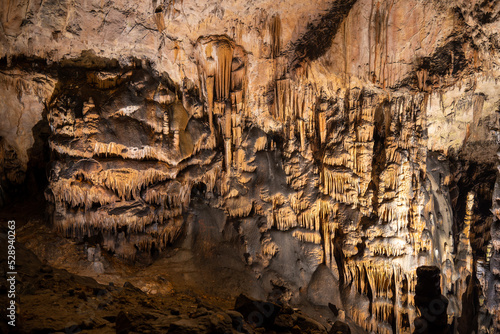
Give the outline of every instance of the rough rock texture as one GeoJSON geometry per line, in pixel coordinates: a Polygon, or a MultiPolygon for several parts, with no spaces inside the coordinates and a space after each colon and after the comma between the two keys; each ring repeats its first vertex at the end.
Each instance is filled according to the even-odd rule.
{"type": "Polygon", "coordinates": [[[162,253],[174,244],[188,240],[208,258],[226,246],[253,272],[255,280],[272,301],[287,305],[308,302],[320,305],[336,304],[344,316],[366,330],[381,333],[407,333],[415,331],[417,266],[436,266],[441,272],[441,292],[448,300],[448,325],[455,332],[461,323],[472,323],[470,331],[500,328],[496,282],[499,277],[498,186],[493,190],[497,173],[497,112],[499,108],[500,5],[499,1],[391,0],[280,1],[82,1],[3,1],[0,41],[2,99],[0,133],[1,187],[7,189],[22,181],[28,170],[49,162],[46,198],[51,203],[52,225],[66,236],[95,242],[105,251],[129,259],[162,253]],[[42,128],[51,133],[45,142],[42,128]],[[43,155],[43,143],[51,153],[43,155]]]}
{"type": "MultiPolygon", "coordinates": [[[[18,264],[23,270],[17,277],[16,286],[18,297],[24,307],[20,308],[17,313],[17,327],[11,328],[3,321],[0,325],[2,333],[180,333],[245,333],[249,334],[267,332],[323,334],[327,332],[324,326],[297,310],[276,308],[276,319],[266,322],[260,322],[267,314],[266,302],[246,298],[247,304],[236,301],[235,308],[242,307],[257,308],[252,314],[241,313],[235,310],[223,309],[193,296],[181,293],[163,294],[152,298],[129,282],[119,285],[111,283],[106,285],[100,284],[93,279],[72,274],[43,263],[30,251],[18,243],[17,254],[19,258],[18,264]],[[284,317],[289,321],[283,322],[284,317]]],[[[7,256],[1,254],[0,259],[2,277],[7,266],[7,256]]],[[[7,248],[7,233],[0,233],[0,246],[7,248]]],[[[3,292],[0,300],[4,303],[8,303],[7,294],[3,292]]],[[[1,282],[0,289],[8,291],[8,284],[1,282]]]]}

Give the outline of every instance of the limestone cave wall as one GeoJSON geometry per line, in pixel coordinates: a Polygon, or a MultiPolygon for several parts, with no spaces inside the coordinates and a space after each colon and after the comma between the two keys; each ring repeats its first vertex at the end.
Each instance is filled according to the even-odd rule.
{"type": "Polygon", "coordinates": [[[441,270],[441,294],[447,298],[447,323],[453,332],[470,333],[499,331],[498,290],[500,248],[497,169],[500,54],[500,1],[397,0],[227,1],[156,0],[148,1],[38,1],[8,0],[1,2],[0,53],[0,206],[21,189],[33,189],[33,181],[44,194],[53,229],[66,237],[80,239],[96,237],[103,250],[132,261],[138,256],[159,254],[207,224],[212,228],[194,242],[209,252],[227,242],[264,290],[284,303],[299,304],[305,299],[316,305],[335,304],[362,331],[381,333],[412,333],[419,330],[417,318],[423,316],[416,305],[417,267],[434,266],[441,270]],[[282,290],[277,298],[272,287],[282,290]]]}

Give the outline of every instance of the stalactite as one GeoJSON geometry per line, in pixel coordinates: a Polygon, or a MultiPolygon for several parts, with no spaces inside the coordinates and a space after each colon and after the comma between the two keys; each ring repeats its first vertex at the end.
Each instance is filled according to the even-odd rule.
{"type": "Polygon", "coordinates": [[[322,175],[323,193],[328,194],[338,201],[346,203],[354,204],[358,204],[358,196],[360,188],[360,178],[348,171],[332,171],[324,167],[322,175]]]}
{"type": "Polygon", "coordinates": [[[292,113],[293,111],[291,103],[292,99],[292,93],[290,85],[290,80],[288,79],[276,80],[274,96],[274,114],[275,118],[281,121],[285,121],[292,118],[292,113]]]}
{"type": "Polygon", "coordinates": [[[205,133],[204,134],[200,136],[199,140],[194,145],[192,154],[194,155],[198,153],[203,150],[213,150],[217,145],[217,140],[215,136],[211,134],[205,133]]]}
{"type": "Polygon", "coordinates": [[[229,93],[230,89],[231,69],[233,50],[232,46],[228,42],[224,41],[219,41],[216,45],[217,69],[215,80],[215,87],[216,97],[218,101],[226,101],[230,97],[229,93]]]}
{"type": "Polygon", "coordinates": [[[113,193],[105,189],[89,186],[88,184],[76,182],[68,180],[62,180],[51,184],[51,190],[54,195],[53,200],[62,203],[68,203],[70,206],[75,207],[84,206],[86,210],[90,209],[94,203],[98,203],[101,205],[112,203],[118,200],[118,197],[113,193]]]}
{"type": "Polygon", "coordinates": [[[326,113],[324,112],[322,112],[318,114],[318,127],[320,134],[320,139],[321,143],[324,143],[326,140],[326,113]]]}
{"type": "Polygon", "coordinates": [[[295,194],[291,194],[293,195],[290,195],[289,200],[291,208],[297,213],[301,212],[309,208],[311,206],[310,205],[309,201],[300,198],[299,195],[295,194]]]}
{"type": "Polygon", "coordinates": [[[306,131],[305,122],[301,119],[299,119],[298,122],[299,122],[298,125],[300,137],[300,149],[302,152],[306,150],[306,131]]]}
{"type": "Polygon", "coordinates": [[[213,76],[208,76],[205,80],[208,110],[208,115],[211,132],[212,134],[214,131],[213,118],[214,100],[214,96],[215,80],[213,76]]]}
{"type": "Polygon", "coordinates": [[[368,244],[368,248],[372,256],[384,256],[393,258],[396,257],[408,254],[407,247],[405,242],[401,240],[388,240],[385,242],[376,242],[368,244]]]}
{"type": "Polygon", "coordinates": [[[319,231],[320,229],[320,225],[321,221],[317,207],[313,207],[313,208],[304,212],[303,212],[297,216],[298,225],[304,228],[311,230],[319,231]]]}
{"type": "Polygon", "coordinates": [[[269,237],[262,239],[262,253],[271,257],[275,256],[278,251],[279,251],[279,247],[272,241],[270,237],[269,237]]]}
{"type": "Polygon", "coordinates": [[[275,209],[271,212],[271,220],[276,228],[282,231],[285,231],[295,227],[299,226],[297,217],[293,211],[288,205],[286,207],[275,209]]]}
{"type": "Polygon", "coordinates": [[[76,157],[83,157],[90,158],[94,156],[113,157],[120,157],[125,159],[140,160],[154,160],[168,163],[174,165],[178,164],[174,155],[167,152],[160,147],[155,147],[146,145],[140,148],[136,147],[130,147],[112,142],[108,143],[96,142],[94,143],[93,152],[76,150],[66,146],[50,141],[49,144],[52,149],[62,154],[65,154],[76,157]]]}
{"type": "Polygon", "coordinates": [[[226,166],[226,170],[229,171],[231,167],[232,159],[232,152],[231,139],[225,139],[224,142],[225,161],[226,166]]]}
{"type": "MultiPolygon", "coordinates": [[[[413,299],[416,281],[415,276],[415,271],[407,271],[398,264],[389,262],[372,262],[368,260],[361,261],[347,261],[345,269],[345,281],[352,285],[356,292],[366,297],[369,290],[371,293],[371,312],[368,314],[368,306],[362,303],[354,306],[349,310],[350,317],[366,330],[372,331],[378,333],[393,332],[390,325],[395,316],[397,321],[402,322],[401,314],[406,314],[408,321],[416,316],[413,299]]],[[[404,327],[402,333],[410,328],[404,327]]]]}
{"type": "Polygon", "coordinates": [[[155,22],[158,30],[161,32],[166,29],[165,22],[165,21],[163,13],[160,9],[160,11],[156,10],[154,16],[155,22]]]}
{"type": "Polygon", "coordinates": [[[237,197],[237,198],[227,200],[226,202],[226,206],[228,213],[230,217],[247,217],[250,213],[253,207],[253,202],[248,200],[245,198],[241,197],[237,197]]]}
{"type": "Polygon", "coordinates": [[[88,211],[80,214],[71,214],[70,212],[66,212],[65,218],[61,219],[56,222],[56,229],[68,236],[75,237],[90,236],[94,229],[105,231],[115,230],[121,226],[127,226],[129,231],[132,233],[139,233],[143,231],[145,227],[155,221],[155,216],[151,213],[141,217],[128,215],[122,216],[111,215],[103,211],[88,211]]]}
{"type": "Polygon", "coordinates": [[[417,72],[417,76],[418,88],[423,91],[426,91],[427,89],[427,83],[426,85],[428,75],[428,71],[426,69],[422,69],[418,71],[417,72]]]}
{"type": "Polygon", "coordinates": [[[273,58],[277,58],[280,54],[281,48],[281,33],[282,35],[281,20],[279,14],[274,14],[276,15],[273,15],[269,24],[269,30],[271,38],[271,54],[273,58]]]}
{"type": "Polygon", "coordinates": [[[198,52],[197,57],[198,72],[204,93],[211,132],[214,135],[215,126],[221,128],[225,138],[232,138],[238,148],[240,135],[232,136],[231,119],[235,128],[241,126],[241,117],[245,117],[245,101],[247,81],[246,77],[247,59],[246,52],[239,46],[234,46],[234,43],[225,37],[219,36],[211,36],[213,37],[201,38],[197,43],[198,52]],[[213,115],[221,116],[222,122],[213,115]]]}
{"type": "MultiPolygon", "coordinates": [[[[247,116],[245,113],[245,105],[243,92],[242,90],[236,91],[233,90],[231,93],[231,99],[233,107],[233,109],[238,115],[243,116],[247,116]]],[[[231,79],[234,80],[241,80],[243,79],[234,78],[236,79],[231,79]]]]}
{"type": "Polygon", "coordinates": [[[320,233],[316,231],[312,232],[307,231],[295,230],[294,230],[292,235],[296,238],[303,242],[305,242],[317,244],[321,244],[322,242],[322,238],[320,233]]]}
{"type": "Polygon", "coordinates": [[[361,124],[357,126],[356,130],[357,134],[357,141],[362,142],[368,142],[372,140],[373,139],[374,129],[374,125],[369,123],[364,123],[366,124],[361,124]]]}
{"type": "Polygon", "coordinates": [[[323,159],[323,163],[327,164],[331,166],[343,166],[347,168],[351,167],[350,162],[351,164],[351,155],[347,152],[342,152],[337,154],[335,153],[331,153],[327,152],[324,156],[323,159]]]}
{"type": "Polygon", "coordinates": [[[255,153],[259,151],[265,150],[268,144],[267,136],[261,136],[256,139],[254,146],[254,151],[255,153]]]}
{"type": "Polygon", "coordinates": [[[130,198],[133,189],[140,189],[149,184],[161,182],[171,177],[171,175],[155,169],[150,169],[143,171],[139,171],[131,169],[115,169],[113,170],[106,170],[100,173],[99,176],[100,182],[117,193],[119,197],[123,198],[126,197],[130,198]]]}
{"type": "Polygon", "coordinates": [[[100,89],[104,90],[116,87],[118,85],[123,81],[123,79],[128,77],[132,74],[128,71],[123,77],[119,73],[109,72],[87,72],[87,81],[92,84],[96,86],[100,89]]]}

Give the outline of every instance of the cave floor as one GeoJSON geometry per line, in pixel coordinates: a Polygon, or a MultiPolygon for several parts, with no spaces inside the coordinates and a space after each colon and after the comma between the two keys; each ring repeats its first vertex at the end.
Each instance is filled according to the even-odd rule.
{"type": "MultiPolygon", "coordinates": [[[[272,328],[255,327],[244,321],[239,322],[240,314],[232,310],[238,294],[259,295],[258,280],[251,279],[252,272],[239,261],[226,256],[219,259],[214,255],[213,261],[207,262],[199,255],[181,245],[175,245],[152,261],[144,259],[124,260],[102,250],[98,266],[88,258],[90,243],[77,241],[59,236],[49,226],[43,201],[35,198],[25,201],[16,201],[0,210],[1,221],[16,220],[16,268],[18,272],[16,284],[17,310],[17,324],[14,332],[3,322],[0,332],[25,333],[127,333],[131,332],[148,333],[326,333],[335,319],[328,308],[308,305],[297,308],[284,307],[287,314],[279,315],[272,328]]],[[[2,226],[0,241],[2,250],[7,248],[6,227],[2,226]]],[[[2,274],[6,276],[6,253],[0,255],[2,274]]],[[[360,332],[355,325],[351,324],[352,333],[360,332]]],[[[7,295],[2,293],[3,302],[7,302],[7,295]]],[[[2,284],[1,289],[6,290],[7,286],[2,284]]],[[[222,249],[220,253],[231,254],[222,249]]]]}

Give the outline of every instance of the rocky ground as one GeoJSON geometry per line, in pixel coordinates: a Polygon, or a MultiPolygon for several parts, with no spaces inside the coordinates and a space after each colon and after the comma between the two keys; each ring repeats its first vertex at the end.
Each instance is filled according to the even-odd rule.
{"type": "MultiPolygon", "coordinates": [[[[210,279],[215,274],[208,272],[201,267],[194,271],[188,258],[180,247],[171,254],[161,256],[152,264],[141,264],[139,259],[134,263],[113,257],[103,251],[99,256],[88,243],[80,243],[56,236],[46,224],[42,212],[36,210],[35,202],[12,205],[1,214],[3,220],[9,215],[17,220],[16,262],[17,270],[16,299],[18,307],[15,330],[2,321],[1,333],[322,333],[350,333],[349,326],[338,319],[338,310],[332,304],[331,309],[306,307],[307,312],[283,303],[271,303],[250,298],[243,294],[237,295],[239,287],[234,284],[240,277],[221,272],[217,283],[210,279]],[[183,258],[186,265],[179,264],[183,258]],[[95,256],[89,259],[89,253],[95,256]]],[[[6,280],[1,280],[1,305],[8,305],[6,280]]],[[[7,278],[6,252],[2,252],[0,259],[1,276],[7,278]]],[[[4,227],[0,236],[0,246],[3,251],[7,248],[7,235],[4,227]]]]}

